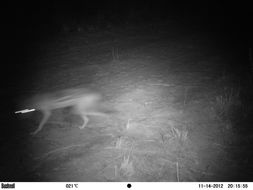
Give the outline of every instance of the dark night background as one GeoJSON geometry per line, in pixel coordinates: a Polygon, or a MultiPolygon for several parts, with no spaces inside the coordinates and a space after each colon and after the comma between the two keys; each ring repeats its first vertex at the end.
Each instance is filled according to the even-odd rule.
{"type": "MultiPolygon", "coordinates": [[[[233,48],[237,51],[250,46],[252,42],[252,12],[249,3],[217,1],[178,1],[174,2],[170,1],[118,1],[113,1],[21,1],[9,2],[7,9],[4,21],[7,25],[4,29],[7,33],[7,46],[10,53],[9,57],[14,58],[8,66],[12,68],[24,69],[26,60],[33,53],[26,53],[29,48],[33,49],[33,45],[42,41],[53,39],[61,33],[64,24],[71,26],[79,25],[84,28],[93,27],[97,30],[105,30],[107,26],[116,27],[124,27],[128,25],[136,25],[140,24],[144,25],[152,24],[159,29],[159,24],[163,23],[174,22],[180,28],[184,28],[190,31],[194,30],[208,34],[216,35],[216,39],[220,39],[224,42],[222,45],[233,48]]],[[[173,29],[169,26],[162,29],[169,32],[173,29]]]]}
{"type": "MultiPolygon", "coordinates": [[[[124,28],[127,25],[136,25],[140,24],[144,25],[153,24],[156,28],[161,23],[175,22],[180,27],[189,27],[188,31],[195,30],[209,34],[217,34],[216,37],[224,41],[225,46],[236,48],[248,48],[252,42],[252,16],[251,5],[248,3],[217,1],[178,1],[174,2],[170,1],[113,1],[22,1],[17,1],[9,3],[7,7],[7,12],[5,18],[7,34],[11,50],[11,54],[16,53],[19,58],[26,58],[25,52],[27,48],[31,48],[31,44],[56,37],[61,31],[64,24],[72,26],[79,24],[83,28],[91,26],[97,28],[97,30],[105,30],[107,26],[116,27],[120,27],[124,28]]],[[[163,30],[172,31],[169,25],[167,28],[163,28],[163,30]]]]}
{"type": "MultiPolygon", "coordinates": [[[[143,0],[129,1],[114,0],[104,1],[93,0],[73,1],[10,1],[1,7],[4,11],[2,44],[4,48],[4,58],[1,63],[3,87],[1,93],[2,105],[0,150],[3,154],[0,166],[0,181],[179,181],[178,175],[175,179],[174,163],[181,163],[182,181],[252,181],[252,128],[253,106],[252,102],[253,86],[252,39],[252,24],[253,16],[251,4],[244,1],[164,1],[160,0],[148,1],[143,0]],[[93,87],[104,93],[118,112],[115,120],[102,125],[111,126],[108,130],[113,138],[99,138],[101,121],[90,125],[94,132],[89,128],[76,132],[77,129],[66,129],[50,123],[35,137],[28,135],[39,122],[41,117],[39,113],[23,118],[12,113],[23,103],[23,98],[38,94],[77,86],[93,87]],[[112,160],[119,155],[114,152],[103,152],[109,143],[121,136],[123,144],[127,144],[129,139],[143,143],[143,149],[136,146],[132,154],[132,162],[123,166],[124,159],[112,160]],[[51,150],[71,144],[77,144],[80,140],[91,144],[84,147],[86,155],[82,155],[83,150],[79,150],[46,158],[42,161],[34,159],[51,150]],[[161,134],[163,147],[169,147],[166,153],[158,152],[156,157],[148,157],[141,150],[153,151],[152,146],[161,146],[147,143],[151,139],[159,139],[157,130],[161,134]],[[174,114],[173,124],[161,124],[164,119],[152,120],[149,116],[161,109],[163,113],[174,114]],[[150,83],[157,85],[158,81],[175,84],[175,88],[165,90],[164,83],[158,87],[149,87],[150,83]],[[163,129],[164,125],[174,131],[168,133],[174,141],[167,144],[163,129]],[[147,127],[138,131],[143,125],[148,126],[143,120],[139,121],[142,115],[157,129],[147,127]],[[126,120],[135,122],[133,131],[124,128],[126,120]],[[96,144],[100,149],[96,153],[92,151],[96,144]],[[107,162],[115,163],[113,170],[107,162]],[[72,169],[76,167],[85,169],[81,171],[72,169]],[[202,87],[194,90],[196,83],[202,87]],[[178,119],[188,124],[178,124],[178,119]],[[65,134],[55,131],[68,130],[65,134]],[[138,104],[145,100],[143,108],[138,104]],[[145,102],[152,102],[149,108],[145,102]],[[169,171],[160,169],[169,167],[169,171]],[[95,139],[89,139],[92,134],[95,139]]],[[[69,116],[71,125],[80,119],[69,116]]],[[[66,118],[57,112],[52,118],[66,118]]]]}

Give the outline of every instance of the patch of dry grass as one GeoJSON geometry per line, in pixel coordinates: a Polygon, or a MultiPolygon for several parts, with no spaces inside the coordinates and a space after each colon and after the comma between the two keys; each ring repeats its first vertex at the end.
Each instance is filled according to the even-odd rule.
{"type": "Polygon", "coordinates": [[[237,107],[241,106],[240,95],[240,91],[239,89],[229,88],[224,88],[222,94],[215,97],[215,101],[213,106],[215,110],[216,114],[219,119],[223,121],[227,121],[231,120],[231,116],[232,117],[236,107],[237,107]]]}

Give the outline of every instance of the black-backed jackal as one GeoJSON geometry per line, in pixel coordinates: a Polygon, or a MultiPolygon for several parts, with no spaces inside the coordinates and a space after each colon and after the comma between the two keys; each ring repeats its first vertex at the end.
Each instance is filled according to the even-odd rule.
{"type": "MultiPolygon", "coordinates": [[[[111,112],[109,107],[106,112],[101,110],[105,109],[102,104],[102,97],[99,93],[93,92],[89,90],[81,88],[74,88],[72,89],[68,89],[59,91],[52,93],[48,93],[40,95],[35,96],[28,101],[27,105],[34,109],[31,111],[37,110],[42,112],[43,117],[37,129],[30,134],[34,135],[41,131],[43,127],[46,123],[51,115],[53,110],[71,107],[71,112],[81,116],[83,120],[83,124],[78,128],[82,129],[86,126],[90,119],[86,116],[108,116],[107,112],[111,112]]],[[[17,111],[14,113],[22,113],[28,110],[17,111]]]]}

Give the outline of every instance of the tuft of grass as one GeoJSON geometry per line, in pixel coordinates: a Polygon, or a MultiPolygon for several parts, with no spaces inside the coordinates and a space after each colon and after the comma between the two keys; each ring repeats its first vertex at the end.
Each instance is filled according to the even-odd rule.
{"type": "Polygon", "coordinates": [[[240,91],[239,89],[229,88],[224,88],[223,93],[215,98],[214,107],[216,113],[219,119],[220,119],[223,121],[229,121],[233,118],[230,117],[232,117],[235,110],[235,109],[241,105],[240,98],[240,91]]]}
{"type": "Polygon", "coordinates": [[[177,140],[181,142],[186,142],[188,139],[188,131],[186,130],[181,130],[175,127],[171,127],[167,133],[166,134],[160,133],[162,140],[162,142],[165,142],[167,140],[177,140]]]}
{"type": "Polygon", "coordinates": [[[120,59],[119,52],[118,48],[117,47],[113,47],[111,53],[112,51],[112,57],[113,61],[118,61],[120,59]]]}

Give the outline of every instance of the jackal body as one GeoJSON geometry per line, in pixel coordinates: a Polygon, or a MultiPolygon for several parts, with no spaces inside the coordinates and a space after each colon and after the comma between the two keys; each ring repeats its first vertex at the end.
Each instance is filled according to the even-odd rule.
{"type": "Polygon", "coordinates": [[[98,110],[101,106],[102,102],[102,96],[98,93],[85,89],[80,88],[78,89],[71,89],[63,90],[52,93],[48,93],[40,95],[34,96],[29,102],[30,108],[33,108],[42,112],[43,117],[38,127],[32,134],[33,135],[37,134],[41,130],[48,120],[51,115],[53,110],[65,108],[70,107],[73,113],[81,116],[83,120],[83,124],[78,128],[82,129],[86,126],[89,121],[87,116],[91,115],[98,116],[107,116],[107,114],[98,110]]]}

